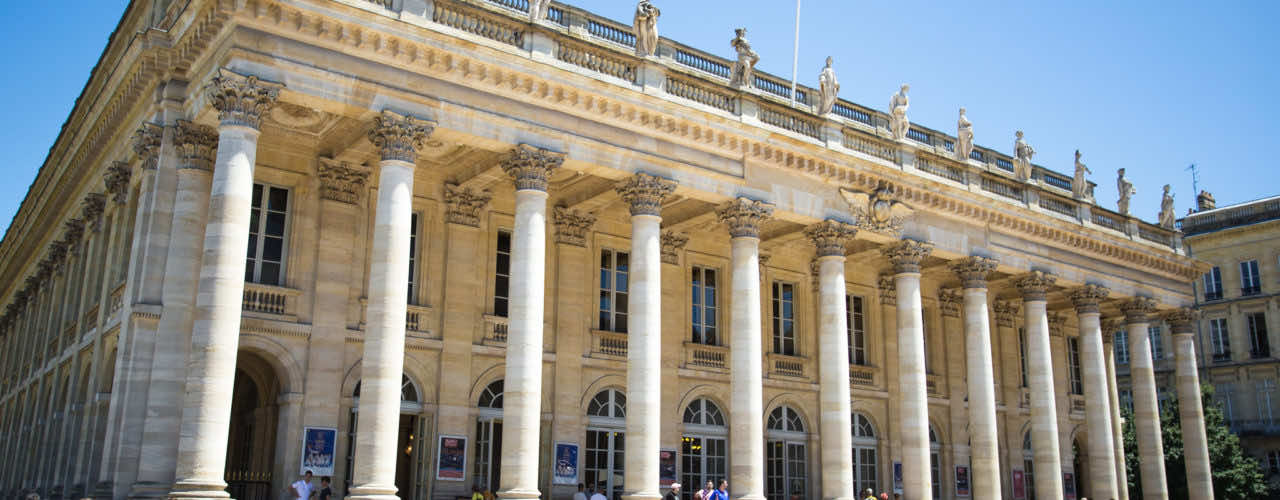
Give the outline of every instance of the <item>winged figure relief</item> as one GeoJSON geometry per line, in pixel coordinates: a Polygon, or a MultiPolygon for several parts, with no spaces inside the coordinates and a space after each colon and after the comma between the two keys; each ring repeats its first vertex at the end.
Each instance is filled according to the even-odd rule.
{"type": "Polygon", "coordinates": [[[910,206],[896,199],[891,189],[887,187],[881,187],[870,193],[843,188],[838,189],[841,195],[849,206],[859,229],[895,235],[901,233],[905,220],[915,211],[910,206]]]}

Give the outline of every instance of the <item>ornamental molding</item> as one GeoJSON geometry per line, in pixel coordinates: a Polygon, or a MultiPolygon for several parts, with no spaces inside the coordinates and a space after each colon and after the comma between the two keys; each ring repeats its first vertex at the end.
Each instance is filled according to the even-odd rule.
{"type": "Polygon", "coordinates": [[[1165,322],[1169,323],[1172,333],[1177,334],[1190,334],[1194,332],[1194,323],[1198,320],[1200,315],[1199,311],[1189,308],[1179,308],[1166,313],[1163,318],[1165,322]]]}
{"type": "Polygon", "coordinates": [[[865,230],[888,235],[896,238],[900,236],[906,221],[915,212],[912,208],[898,199],[891,184],[882,182],[872,191],[862,191],[843,188],[839,188],[839,192],[849,206],[850,211],[854,218],[856,227],[865,230]]]}
{"type": "Polygon", "coordinates": [[[661,243],[661,261],[667,264],[679,265],[679,252],[685,248],[689,240],[689,236],[685,234],[669,231],[661,233],[660,237],[661,243]]]}
{"type": "Polygon", "coordinates": [[[581,247],[586,247],[586,235],[598,218],[593,214],[580,212],[557,206],[553,210],[553,221],[556,227],[556,242],[564,244],[581,247]]]}
{"type": "Polygon", "coordinates": [[[615,188],[620,196],[628,205],[632,216],[642,215],[661,216],[662,201],[676,189],[677,184],[673,181],[645,173],[639,173],[617,183],[615,188]]]}
{"type": "Polygon", "coordinates": [[[1100,313],[1100,302],[1109,296],[1110,291],[1107,287],[1096,284],[1087,284],[1084,286],[1074,290],[1070,293],[1070,297],[1075,307],[1078,314],[1100,313]]]}
{"type": "MultiPolygon", "coordinates": [[[[746,237],[759,239],[761,225],[773,215],[774,205],[764,202],[740,197],[719,206],[716,210],[717,218],[719,222],[727,226],[728,231],[733,238],[746,237]]],[[[762,267],[765,258],[761,255],[762,267]]]]}
{"type": "Polygon", "coordinates": [[[239,126],[248,127],[256,130],[260,129],[261,119],[275,104],[283,85],[262,80],[256,76],[239,74],[226,68],[219,68],[205,89],[210,102],[218,112],[221,126],[239,126]]]}
{"type": "Polygon", "coordinates": [[[987,279],[991,272],[995,270],[998,264],[997,259],[979,256],[971,256],[952,262],[949,267],[961,280],[963,288],[982,289],[987,289],[987,279]]]}
{"type": "Polygon", "coordinates": [[[163,138],[163,127],[157,124],[144,122],[134,133],[131,139],[131,145],[144,170],[156,170],[158,163],[158,157],[163,138]]]}
{"type": "Polygon", "coordinates": [[[1020,312],[1020,303],[1015,300],[997,300],[993,306],[993,312],[999,327],[1013,328],[1015,325],[1020,312]]]}
{"type": "Polygon", "coordinates": [[[938,300],[941,312],[944,317],[959,317],[961,312],[963,301],[963,296],[960,290],[953,288],[944,288],[939,290],[938,300]]]}
{"type": "Polygon", "coordinates": [[[425,138],[435,130],[435,122],[419,119],[411,116],[399,114],[389,110],[384,110],[374,118],[374,125],[369,134],[369,139],[372,144],[379,149],[381,161],[400,161],[412,164],[416,163],[417,152],[423,145],[425,138]]]}
{"type": "Polygon", "coordinates": [[[555,152],[526,144],[519,144],[500,160],[500,167],[513,179],[517,191],[528,190],[547,191],[551,172],[562,165],[566,157],[564,153],[555,152]]]}
{"type": "Polygon", "coordinates": [[[472,227],[479,227],[480,217],[480,211],[491,201],[492,195],[488,190],[477,192],[470,188],[464,188],[452,183],[446,183],[445,188],[445,200],[447,207],[445,215],[446,223],[455,224],[472,227]]]}
{"type": "Polygon", "coordinates": [[[804,232],[816,248],[816,254],[819,258],[832,256],[845,257],[846,245],[856,236],[857,228],[850,224],[828,219],[805,228],[804,232]]]}
{"type": "Polygon", "coordinates": [[[1057,277],[1047,272],[1040,270],[1032,270],[1022,275],[1014,280],[1014,285],[1022,295],[1024,301],[1046,301],[1049,289],[1054,286],[1057,277]]]}
{"type": "Polygon", "coordinates": [[[1149,322],[1149,317],[1156,309],[1156,303],[1153,298],[1145,297],[1134,297],[1119,304],[1120,311],[1124,314],[1126,323],[1129,324],[1145,323],[1149,322]]]}
{"type": "Polygon", "coordinates": [[[212,127],[198,124],[185,120],[177,120],[174,141],[178,154],[178,169],[195,169],[209,172],[213,171],[218,142],[217,130],[212,127]]]}
{"type": "Polygon", "coordinates": [[[930,255],[933,249],[933,245],[927,242],[905,239],[882,247],[881,252],[891,263],[896,274],[911,273],[920,273],[920,265],[924,258],[930,255]]]}
{"type": "Polygon", "coordinates": [[[101,193],[88,193],[82,201],[82,206],[81,217],[86,221],[86,225],[94,232],[99,232],[101,229],[102,216],[105,210],[106,196],[101,193]]]}
{"type": "Polygon", "coordinates": [[[104,182],[107,193],[111,195],[114,202],[122,205],[127,203],[129,194],[128,190],[131,178],[132,168],[128,163],[121,161],[115,161],[106,168],[104,172],[104,182]]]}
{"type": "Polygon", "coordinates": [[[877,278],[877,286],[881,304],[885,306],[892,306],[896,305],[896,283],[892,275],[882,274],[877,278]]]}
{"type": "Polygon", "coordinates": [[[317,164],[317,173],[320,185],[320,196],[322,200],[328,200],[351,205],[358,205],[370,174],[366,168],[351,166],[348,162],[335,160],[331,158],[320,157],[317,164]]]}

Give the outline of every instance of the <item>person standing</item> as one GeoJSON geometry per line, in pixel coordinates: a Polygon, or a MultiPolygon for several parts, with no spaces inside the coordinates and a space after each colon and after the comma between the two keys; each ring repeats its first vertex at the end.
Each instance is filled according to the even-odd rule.
{"type": "Polygon", "coordinates": [[[712,492],[711,500],[729,500],[729,495],[727,491],[727,480],[721,479],[717,488],[717,489],[712,492]]]}
{"type": "Polygon", "coordinates": [[[332,491],[330,487],[331,479],[329,476],[323,476],[321,479],[321,488],[318,494],[318,500],[331,500],[332,496],[332,491]]]}
{"type": "Polygon", "coordinates": [[[313,476],[312,471],[306,469],[303,478],[293,483],[290,487],[297,500],[310,500],[313,493],[313,487],[311,483],[313,476]]]}
{"type": "Polygon", "coordinates": [[[584,483],[578,483],[577,488],[577,492],[573,495],[572,500],[588,500],[586,495],[584,492],[584,483]]]}
{"type": "Polygon", "coordinates": [[[608,498],[602,493],[605,488],[602,486],[597,486],[597,489],[594,490],[594,494],[590,498],[590,500],[608,500],[608,498]]]}
{"type": "Polygon", "coordinates": [[[681,484],[675,481],[670,487],[670,489],[666,495],[664,495],[663,500],[680,500],[680,496],[681,484]]]}
{"type": "Polygon", "coordinates": [[[709,480],[705,482],[705,483],[703,488],[694,493],[694,500],[711,500],[715,487],[714,482],[709,480]]]}

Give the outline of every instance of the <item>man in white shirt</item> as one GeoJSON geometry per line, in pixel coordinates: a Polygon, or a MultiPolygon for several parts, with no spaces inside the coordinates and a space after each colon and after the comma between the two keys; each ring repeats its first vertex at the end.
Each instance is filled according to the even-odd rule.
{"type": "Polygon", "coordinates": [[[598,486],[594,493],[590,498],[590,500],[608,500],[608,497],[602,493],[607,488],[604,486],[598,486]]]}
{"type": "Polygon", "coordinates": [[[311,482],[313,476],[311,470],[306,470],[303,478],[293,483],[290,487],[297,500],[310,500],[313,490],[311,482]]]}
{"type": "Polygon", "coordinates": [[[577,488],[577,492],[573,495],[572,500],[589,500],[584,492],[584,483],[578,483],[577,488]]]}

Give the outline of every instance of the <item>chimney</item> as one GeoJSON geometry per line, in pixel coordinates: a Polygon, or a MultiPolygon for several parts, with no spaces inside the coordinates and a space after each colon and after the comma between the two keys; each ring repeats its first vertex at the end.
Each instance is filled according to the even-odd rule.
{"type": "Polygon", "coordinates": [[[1197,211],[1204,211],[1216,208],[1215,200],[1212,194],[1207,191],[1203,190],[1196,196],[1197,206],[1197,211]]]}

